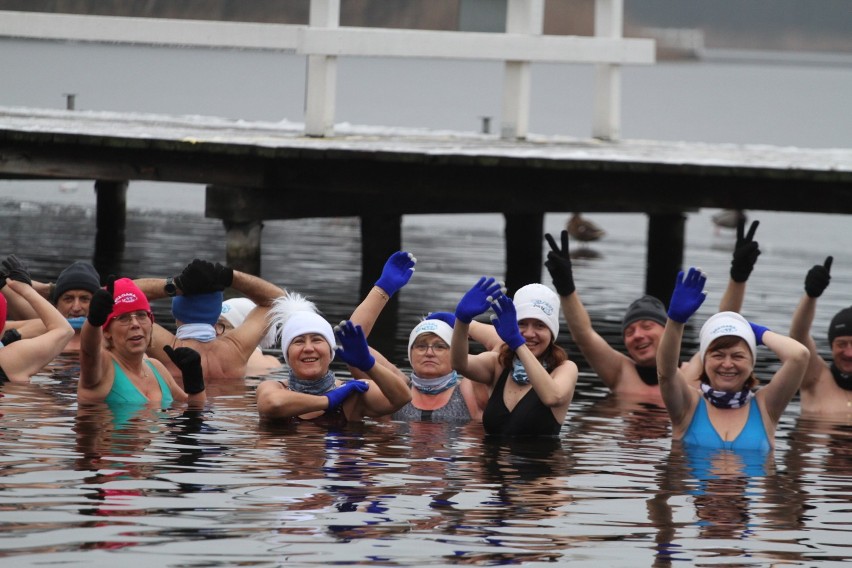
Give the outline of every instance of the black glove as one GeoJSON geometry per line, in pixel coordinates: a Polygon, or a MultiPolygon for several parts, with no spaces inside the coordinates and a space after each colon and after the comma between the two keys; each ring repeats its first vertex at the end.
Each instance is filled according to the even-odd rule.
{"type": "Polygon", "coordinates": [[[7,346],[21,339],[21,333],[16,329],[7,329],[0,340],[2,342],[3,346],[7,346]]]}
{"type": "Polygon", "coordinates": [[[751,225],[748,234],[744,236],[744,232],[745,218],[741,218],[738,223],[737,230],[737,239],[731,263],[730,275],[732,280],[742,283],[747,281],[753,269],[760,252],[758,243],[752,239],[759,224],[759,221],[754,221],[751,225]]]}
{"type": "Polygon", "coordinates": [[[113,310],[114,304],[113,293],[103,289],[98,289],[93,295],[92,300],[90,301],[87,319],[90,324],[96,327],[102,326],[106,321],[108,317],[113,310]]]}
{"type": "Polygon", "coordinates": [[[809,297],[816,298],[820,297],[829,284],[831,278],[830,271],[833,260],[833,256],[828,256],[822,266],[818,264],[813,266],[806,275],[805,284],[805,289],[806,293],[809,297]]]}
{"type": "Polygon", "coordinates": [[[32,286],[32,281],[27,266],[13,254],[10,254],[2,263],[6,277],[32,286]]]}
{"type": "Polygon", "coordinates": [[[223,291],[225,286],[218,283],[217,267],[211,262],[199,259],[195,259],[188,264],[180,274],[174,277],[174,282],[177,287],[180,288],[184,295],[189,295],[223,291]]]}
{"type": "Polygon", "coordinates": [[[231,286],[233,279],[233,268],[221,264],[217,262],[214,266],[215,272],[215,279],[218,284],[222,286],[223,289],[231,286]]]}
{"type": "Polygon", "coordinates": [[[547,255],[547,260],[545,264],[551,276],[555,288],[560,296],[569,296],[576,290],[573,278],[572,265],[569,252],[568,237],[568,231],[564,229],[561,233],[562,248],[560,249],[556,244],[552,236],[548,232],[545,236],[551,248],[547,255]]]}
{"type": "Polygon", "coordinates": [[[204,391],[205,387],[200,354],[194,349],[187,347],[180,347],[174,350],[171,346],[167,345],[162,348],[172,361],[181,371],[183,377],[184,391],[188,394],[196,394],[204,391]]]}

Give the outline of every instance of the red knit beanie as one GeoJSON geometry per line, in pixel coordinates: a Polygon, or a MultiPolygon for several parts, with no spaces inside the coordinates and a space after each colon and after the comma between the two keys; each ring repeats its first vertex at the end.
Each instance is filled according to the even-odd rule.
{"type": "Polygon", "coordinates": [[[115,281],[114,286],[114,304],[113,309],[103,326],[105,330],[114,318],[122,314],[142,310],[151,312],[150,305],[146,297],[131,279],[127,278],[122,278],[115,281]]]}

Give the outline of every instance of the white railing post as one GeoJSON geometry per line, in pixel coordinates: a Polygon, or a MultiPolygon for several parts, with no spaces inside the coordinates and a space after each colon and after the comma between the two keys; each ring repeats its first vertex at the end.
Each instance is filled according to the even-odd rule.
{"type": "MultiPolygon", "coordinates": [[[[593,128],[593,137],[605,140],[617,140],[620,136],[621,72],[620,64],[596,64],[596,71],[593,128]]],[[[623,38],[623,0],[596,0],[594,21],[595,37],[618,39],[623,38]]]]}
{"type": "MultiPolygon", "coordinates": [[[[531,81],[530,72],[531,63],[527,61],[506,61],[504,65],[504,83],[500,138],[505,139],[526,139],[529,123],[531,81]]],[[[508,0],[507,6],[506,33],[513,34],[541,35],[543,30],[544,8],[544,0],[508,0]]]]}
{"type": "MultiPolygon", "coordinates": [[[[333,135],[336,91],[336,78],[337,60],[336,56],[324,55],[307,55],[307,72],[305,96],[305,135],[310,136],[322,137],[333,135]]],[[[311,0],[310,5],[309,25],[312,29],[316,27],[333,28],[339,28],[340,0],[311,0]]]]}

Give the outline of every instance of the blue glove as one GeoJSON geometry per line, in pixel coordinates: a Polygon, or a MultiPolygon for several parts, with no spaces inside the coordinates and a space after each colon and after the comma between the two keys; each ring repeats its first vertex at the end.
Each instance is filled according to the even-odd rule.
{"type": "Polygon", "coordinates": [[[679,271],[676,281],[675,288],[672,295],[668,312],[668,317],[674,321],[681,323],[685,323],[698,309],[702,304],[706,297],[706,293],[703,289],[706,282],[706,276],[699,270],[693,267],[691,267],[685,277],[683,271],[679,271]]]}
{"type": "Polygon", "coordinates": [[[491,320],[499,336],[512,350],[516,350],[521,346],[525,344],[525,340],[521,334],[518,326],[516,309],[512,300],[505,295],[501,295],[491,306],[496,315],[492,316],[491,320]]]}
{"type": "Polygon", "coordinates": [[[763,336],[766,331],[771,331],[766,327],[755,323],[749,322],[749,324],[754,332],[757,345],[763,345],[763,336]]]}
{"type": "Polygon", "coordinates": [[[455,317],[462,322],[469,324],[474,317],[487,311],[491,306],[492,302],[502,294],[502,286],[493,277],[487,278],[483,276],[463,297],[458,304],[455,313],[455,317]]]}
{"type": "Polygon", "coordinates": [[[456,317],[452,313],[446,312],[431,312],[423,319],[428,320],[439,320],[447,323],[450,327],[454,327],[456,317]]]}
{"type": "Polygon", "coordinates": [[[349,320],[341,322],[339,326],[335,327],[335,333],[339,347],[336,350],[336,354],[347,364],[364,372],[368,372],[375,364],[375,358],[371,355],[367,341],[360,325],[355,325],[349,320]]]}
{"type": "Polygon", "coordinates": [[[397,292],[409,281],[413,274],[416,260],[411,253],[399,251],[389,257],[384,266],[380,278],[376,281],[375,285],[383,290],[391,297],[397,292]]]}
{"type": "Polygon", "coordinates": [[[369,384],[365,382],[357,380],[352,380],[324,394],[328,400],[328,410],[332,410],[338,408],[351,394],[367,392],[369,384]]]}

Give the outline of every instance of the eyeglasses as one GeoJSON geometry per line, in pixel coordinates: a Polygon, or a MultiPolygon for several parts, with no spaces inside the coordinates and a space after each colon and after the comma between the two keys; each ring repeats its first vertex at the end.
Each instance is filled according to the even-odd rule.
{"type": "Polygon", "coordinates": [[[444,343],[427,344],[423,343],[417,343],[412,345],[412,349],[416,352],[420,354],[425,354],[430,348],[434,354],[439,355],[444,353],[450,349],[450,347],[444,343]]]}
{"type": "Polygon", "coordinates": [[[136,318],[137,322],[141,324],[144,322],[150,322],[152,317],[152,313],[144,310],[138,310],[140,311],[129,312],[117,316],[112,320],[121,325],[130,325],[133,318],[136,318]]]}

